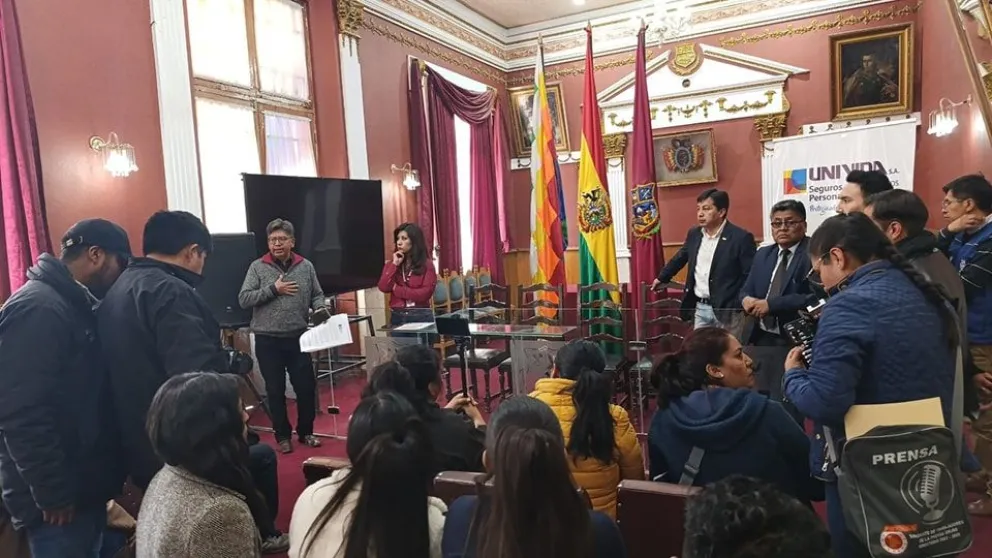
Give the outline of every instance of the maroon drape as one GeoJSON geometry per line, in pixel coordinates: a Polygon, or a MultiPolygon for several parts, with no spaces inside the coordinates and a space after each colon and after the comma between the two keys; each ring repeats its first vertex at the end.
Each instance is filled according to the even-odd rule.
{"type": "Polygon", "coordinates": [[[431,167],[430,146],[428,131],[427,113],[424,98],[421,66],[419,61],[413,60],[409,65],[408,101],[412,168],[418,171],[421,186],[418,190],[419,202],[418,222],[424,232],[425,240],[433,258],[436,250],[435,231],[434,190],[433,171],[431,167]]]}
{"type": "Polygon", "coordinates": [[[50,250],[41,186],[40,161],[34,117],[15,8],[13,0],[0,0],[0,203],[2,207],[2,236],[0,266],[0,299],[5,298],[26,281],[26,271],[40,254],[50,250]]]}
{"type": "Polygon", "coordinates": [[[461,270],[460,222],[458,208],[457,175],[455,137],[454,114],[446,106],[434,88],[428,86],[428,103],[431,135],[430,150],[432,157],[432,167],[434,174],[434,199],[436,206],[436,238],[435,243],[439,248],[438,257],[439,269],[461,270]]]}
{"type": "Polygon", "coordinates": [[[503,280],[501,255],[503,246],[500,236],[498,185],[496,179],[496,158],[494,152],[494,138],[497,95],[491,88],[482,93],[473,92],[455,85],[436,73],[428,71],[428,96],[432,125],[431,134],[435,173],[435,192],[438,235],[441,240],[441,268],[461,269],[459,218],[457,208],[457,173],[455,165],[455,149],[453,116],[457,116],[471,125],[471,217],[473,224],[473,260],[476,265],[490,267],[495,283],[503,280]],[[450,160],[450,168],[442,168],[450,160]]]}

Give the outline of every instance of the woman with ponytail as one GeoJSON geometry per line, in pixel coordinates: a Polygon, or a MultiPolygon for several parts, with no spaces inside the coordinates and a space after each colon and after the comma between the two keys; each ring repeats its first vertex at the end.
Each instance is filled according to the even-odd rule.
{"type": "Polygon", "coordinates": [[[440,543],[447,508],[441,501],[427,495],[432,481],[430,444],[422,422],[409,402],[393,392],[383,391],[361,400],[349,423],[346,450],[352,466],[338,471],[305,489],[296,503],[290,525],[290,558],[441,558],[440,543]]]}
{"type": "Polygon", "coordinates": [[[822,485],[810,478],[808,467],[809,441],[802,429],[781,405],[752,390],[754,383],[753,362],[743,351],[740,342],[723,328],[705,327],[690,332],[678,352],[664,356],[652,372],[650,379],[657,393],[658,409],[651,423],[648,442],[651,479],[679,484],[693,448],[698,446],[704,453],[691,484],[701,486],[738,474],[764,480],[802,501],[822,500],[822,485]]]}
{"type": "Polygon", "coordinates": [[[943,292],[902,256],[870,218],[860,213],[830,217],[816,230],[809,243],[811,261],[830,297],[823,309],[812,347],[812,362],[807,370],[798,347],[789,353],[785,365],[784,394],[801,413],[814,421],[817,436],[811,448],[812,474],[826,481],[828,518],[835,554],[847,558],[867,556],[867,550],[846,530],[834,472],[835,463],[826,456],[824,428],[828,426],[838,452],[845,442],[844,419],[852,405],[895,403],[940,397],[946,424],[951,425],[952,393],[958,335],[957,318],[943,292]]]}
{"type": "Polygon", "coordinates": [[[551,409],[540,401],[527,397],[511,397],[502,403],[493,414],[487,437],[485,458],[488,474],[479,480],[477,496],[463,496],[453,502],[448,514],[442,545],[444,558],[623,558],[627,555],[615,521],[602,513],[590,510],[572,481],[561,427],[551,409]]]}
{"type": "Polygon", "coordinates": [[[575,340],[562,347],[556,355],[551,378],[538,380],[531,396],[548,404],[558,418],[565,437],[571,471],[576,483],[588,492],[594,508],[613,518],[616,514],[617,486],[622,479],[644,479],[644,466],[640,445],[625,409],[611,404],[613,376],[607,372],[605,355],[597,344],[586,340],[575,340]]]}

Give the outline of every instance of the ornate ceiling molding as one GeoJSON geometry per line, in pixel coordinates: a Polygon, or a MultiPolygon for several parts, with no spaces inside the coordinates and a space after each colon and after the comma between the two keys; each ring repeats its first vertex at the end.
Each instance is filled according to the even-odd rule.
{"type": "MultiPolygon", "coordinates": [[[[653,0],[644,0],[546,22],[514,28],[504,28],[471,10],[456,0],[362,0],[365,10],[390,23],[438,43],[503,72],[509,72],[533,67],[539,37],[543,39],[546,66],[582,60],[585,54],[585,28],[588,21],[595,30],[597,57],[626,53],[636,47],[636,33],[631,19],[649,14],[653,5],[653,0]]],[[[824,30],[895,17],[898,11],[916,11],[918,5],[901,0],[727,0],[719,2],[704,2],[693,11],[692,33],[679,38],[679,42],[703,36],[741,31],[741,35],[724,46],[812,32],[825,25],[824,30]],[[852,8],[865,8],[865,13],[856,17],[814,22],[809,26],[748,34],[744,30],[791,20],[817,17],[852,8]]],[[[357,0],[342,0],[347,4],[355,4],[357,0]]],[[[690,5],[703,0],[685,0],[690,5]]]]}

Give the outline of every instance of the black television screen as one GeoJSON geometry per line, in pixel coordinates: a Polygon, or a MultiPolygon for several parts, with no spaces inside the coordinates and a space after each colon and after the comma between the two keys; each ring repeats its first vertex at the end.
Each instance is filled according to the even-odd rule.
{"type": "Polygon", "coordinates": [[[387,256],[383,253],[384,231],[381,181],[243,174],[248,230],[254,233],[259,255],[268,251],[266,229],[269,222],[277,218],[287,219],[294,225],[296,241],[295,251],[312,262],[316,270],[321,287],[328,296],[375,287],[387,256]]]}

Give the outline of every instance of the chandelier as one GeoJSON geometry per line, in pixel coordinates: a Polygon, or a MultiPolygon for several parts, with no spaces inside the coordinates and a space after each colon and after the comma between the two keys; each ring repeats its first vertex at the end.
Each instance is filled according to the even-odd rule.
{"type": "Polygon", "coordinates": [[[691,27],[691,13],[685,5],[685,0],[655,0],[652,16],[648,21],[648,36],[655,38],[661,43],[674,41],[688,33],[691,27]]]}

